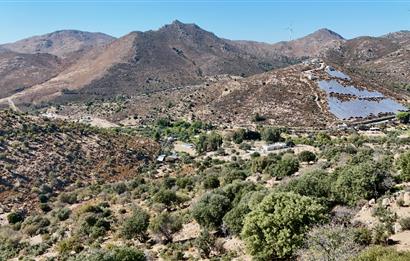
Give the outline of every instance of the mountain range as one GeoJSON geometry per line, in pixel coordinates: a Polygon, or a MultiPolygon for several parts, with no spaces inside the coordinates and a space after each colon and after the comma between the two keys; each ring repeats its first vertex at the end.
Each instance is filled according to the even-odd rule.
{"type": "Polygon", "coordinates": [[[105,34],[66,30],[29,38],[13,43],[0,45],[0,106],[7,106],[11,102],[21,108],[40,107],[50,103],[66,104],[68,102],[80,102],[98,99],[111,99],[120,95],[129,97],[203,84],[209,85],[210,78],[220,75],[227,75],[245,77],[259,75],[263,78],[264,73],[268,72],[272,74],[283,72],[283,68],[297,64],[309,58],[321,58],[328,64],[352,73],[361,82],[372,87],[382,86],[397,94],[406,96],[410,87],[410,31],[402,31],[378,37],[360,37],[348,40],[328,29],[321,29],[300,39],[272,44],[249,41],[235,41],[221,38],[195,25],[176,21],[159,29],[143,32],[135,31],[117,39],[105,34]]]}

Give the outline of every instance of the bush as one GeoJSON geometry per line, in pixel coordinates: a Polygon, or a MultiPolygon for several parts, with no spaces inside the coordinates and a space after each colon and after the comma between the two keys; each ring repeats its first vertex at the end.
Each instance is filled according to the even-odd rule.
{"type": "Polygon", "coordinates": [[[328,173],[318,170],[317,170],[306,173],[300,177],[293,179],[286,185],[282,185],[281,189],[288,191],[292,191],[301,195],[306,196],[313,197],[318,199],[322,202],[327,202],[331,201],[330,194],[331,196],[331,185],[332,183],[328,173]]]}
{"type": "Polygon", "coordinates": [[[164,242],[167,243],[172,241],[173,235],[175,233],[182,229],[182,222],[181,217],[175,214],[174,215],[167,212],[163,212],[151,220],[149,226],[153,233],[157,234],[160,237],[164,238],[164,242]]]}
{"type": "Polygon", "coordinates": [[[280,141],[282,140],[281,135],[281,130],[276,128],[272,128],[266,127],[268,128],[264,128],[261,132],[261,137],[264,141],[269,142],[271,143],[280,141]]]}
{"type": "Polygon", "coordinates": [[[60,202],[64,203],[71,204],[77,203],[77,194],[73,192],[71,193],[62,193],[59,197],[60,202]]]}
{"type": "Polygon", "coordinates": [[[213,193],[208,193],[204,195],[194,207],[192,211],[192,214],[196,221],[204,228],[219,228],[222,223],[222,219],[225,214],[229,211],[230,207],[230,200],[225,196],[219,194],[213,193]]]}
{"type": "Polygon", "coordinates": [[[79,238],[75,237],[69,237],[71,238],[60,240],[57,244],[57,251],[61,254],[68,254],[72,251],[76,252],[77,253],[81,252],[84,249],[83,244],[79,238]]]}
{"type": "Polygon", "coordinates": [[[410,260],[410,252],[402,252],[398,251],[394,248],[390,247],[374,246],[362,252],[356,257],[352,260],[355,261],[406,261],[410,260]]]}
{"type": "Polygon", "coordinates": [[[408,217],[400,219],[399,223],[401,226],[403,230],[410,230],[410,217],[408,217]]]}
{"type": "Polygon", "coordinates": [[[410,181],[410,151],[408,151],[408,152],[401,154],[399,158],[396,163],[397,168],[400,170],[400,176],[402,180],[406,182],[410,181]]]}
{"type": "Polygon", "coordinates": [[[108,231],[110,230],[112,221],[111,216],[111,212],[108,204],[104,203],[100,203],[99,205],[85,205],[80,208],[78,212],[80,215],[80,223],[79,232],[88,236],[94,239],[98,238],[104,235],[108,231]]]}
{"type": "Polygon", "coordinates": [[[237,235],[239,235],[243,227],[243,222],[245,217],[251,210],[247,203],[249,203],[246,201],[250,199],[245,199],[247,200],[242,200],[238,205],[233,208],[228,212],[226,214],[223,218],[224,226],[225,224],[230,234],[237,235]]]}
{"type": "Polygon", "coordinates": [[[121,182],[117,183],[113,185],[113,189],[116,193],[120,195],[121,194],[122,194],[127,191],[127,187],[125,183],[124,182],[121,182]]]}
{"type": "Polygon", "coordinates": [[[116,246],[106,250],[101,249],[89,251],[88,252],[82,253],[74,258],[74,261],[145,261],[146,258],[143,252],[137,249],[131,247],[123,246],[116,246]]]}
{"type": "Polygon", "coordinates": [[[396,114],[396,118],[402,123],[406,124],[410,122],[410,113],[408,112],[400,112],[396,114]]]}
{"type": "Polygon", "coordinates": [[[121,231],[121,235],[125,238],[128,239],[137,238],[139,241],[144,242],[147,238],[147,234],[146,234],[149,224],[149,218],[150,218],[149,214],[145,211],[139,208],[137,208],[133,210],[132,216],[126,219],[122,225],[121,231]]]}
{"type": "Polygon", "coordinates": [[[253,121],[256,122],[262,122],[266,120],[266,117],[262,115],[261,115],[258,113],[256,113],[253,117],[253,121]]]}
{"type": "Polygon", "coordinates": [[[212,132],[209,134],[202,134],[200,135],[196,144],[197,151],[201,153],[203,152],[214,151],[218,150],[222,144],[222,137],[218,134],[216,132],[212,132]]]}
{"type": "Polygon", "coordinates": [[[179,201],[179,199],[175,191],[168,189],[160,189],[153,197],[153,199],[155,202],[163,204],[168,208],[179,201]]]}
{"type": "Polygon", "coordinates": [[[40,203],[47,203],[49,199],[47,195],[43,194],[39,194],[39,199],[40,203]]]}
{"type": "Polygon", "coordinates": [[[61,221],[67,220],[69,217],[71,213],[71,210],[67,208],[63,208],[59,210],[56,214],[57,218],[61,221]]]}
{"type": "Polygon", "coordinates": [[[237,144],[241,144],[244,141],[245,131],[244,129],[240,129],[236,131],[232,134],[232,141],[237,144]]]}
{"type": "Polygon", "coordinates": [[[38,216],[29,216],[22,224],[22,229],[23,231],[31,236],[39,234],[41,234],[47,231],[46,228],[50,225],[50,221],[46,217],[38,216]]]}
{"type": "Polygon", "coordinates": [[[7,215],[7,219],[10,225],[11,224],[15,224],[19,222],[22,222],[24,220],[24,216],[23,213],[19,212],[11,212],[11,213],[7,215]]]}
{"type": "Polygon", "coordinates": [[[326,226],[314,228],[307,234],[304,244],[304,248],[299,251],[301,260],[336,260],[341,261],[346,260],[350,260],[361,250],[362,246],[355,241],[355,234],[354,229],[341,226],[324,225],[326,226]]]}
{"type": "Polygon", "coordinates": [[[295,173],[299,170],[299,161],[293,156],[289,154],[283,156],[281,160],[274,166],[272,170],[271,175],[278,177],[282,177],[289,176],[295,173]]]}
{"type": "Polygon", "coordinates": [[[320,205],[310,198],[289,192],[285,193],[277,193],[273,192],[267,196],[263,200],[257,207],[246,216],[241,236],[245,242],[250,254],[257,259],[264,260],[271,260],[284,258],[288,258],[293,255],[295,250],[302,244],[304,238],[304,234],[310,225],[317,223],[325,219],[325,209],[320,205]]]}
{"type": "Polygon", "coordinates": [[[50,206],[46,203],[40,203],[39,208],[45,213],[47,213],[52,210],[50,206]]]}
{"type": "Polygon", "coordinates": [[[211,189],[218,188],[220,186],[220,182],[217,176],[215,175],[209,175],[205,177],[203,184],[205,189],[211,189]]]}
{"type": "Polygon", "coordinates": [[[303,151],[298,155],[298,159],[302,162],[307,162],[316,161],[317,157],[316,156],[313,152],[309,151],[303,151]]]}
{"type": "Polygon", "coordinates": [[[239,145],[239,149],[246,151],[251,150],[251,148],[252,148],[250,144],[246,143],[242,142],[244,143],[242,143],[239,145]]]}
{"type": "Polygon", "coordinates": [[[382,168],[375,162],[365,162],[356,164],[349,165],[336,169],[332,176],[334,180],[332,184],[332,192],[333,196],[339,203],[346,204],[353,206],[361,199],[365,199],[368,200],[372,198],[378,198],[391,188],[392,183],[388,182],[390,178],[389,173],[382,168]]]}
{"type": "Polygon", "coordinates": [[[208,229],[204,228],[206,229],[201,230],[199,237],[197,237],[194,244],[200,251],[201,256],[204,258],[209,258],[211,252],[215,245],[216,239],[211,233],[209,233],[208,229]]]}

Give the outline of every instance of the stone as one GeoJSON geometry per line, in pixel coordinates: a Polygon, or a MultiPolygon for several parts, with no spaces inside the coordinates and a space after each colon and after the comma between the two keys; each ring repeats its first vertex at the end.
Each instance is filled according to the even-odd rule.
{"type": "Polygon", "coordinates": [[[401,225],[399,223],[395,223],[393,228],[394,230],[394,234],[396,234],[400,232],[402,232],[402,230],[403,230],[401,225]]]}
{"type": "Polygon", "coordinates": [[[389,206],[390,205],[390,201],[389,198],[384,198],[382,201],[382,206],[385,207],[389,206]]]}
{"type": "Polygon", "coordinates": [[[410,192],[405,192],[403,196],[404,204],[406,205],[410,205],[410,192]]]}

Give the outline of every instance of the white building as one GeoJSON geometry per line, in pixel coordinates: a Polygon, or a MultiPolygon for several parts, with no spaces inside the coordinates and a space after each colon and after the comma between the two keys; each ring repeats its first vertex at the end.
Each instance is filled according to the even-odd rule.
{"type": "Polygon", "coordinates": [[[263,146],[262,149],[267,152],[270,151],[278,150],[280,149],[284,149],[288,147],[286,143],[280,142],[275,143],[266,145],[263,146]]]}

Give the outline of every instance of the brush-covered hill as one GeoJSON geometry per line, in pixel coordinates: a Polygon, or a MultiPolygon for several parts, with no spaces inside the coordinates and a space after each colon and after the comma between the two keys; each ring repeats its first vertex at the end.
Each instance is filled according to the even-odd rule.
{"type": "Polygon", "coordinates": [[[18,53],[4,49],[0,50],[0,98],[7,97],[22,91],[26,88],[30,87],[34,84],[40,84],[57,75],[63,66],[63,62],[59,57],[49,54],[41,53],[43,54],[28,54],[18,53]]]}
{"type": "Polygon", "coordinates": [[[17,205],[21,208],[34,208],[40,199],[38,195],[44,188],[51,190],[53,194],[57,194],[67,189],[75,183],[89,184],[94,182],[124,180],[139,174],[139,169],[154,159],[159,149],[159,145],[151,140],[134,135],[116,132],[109,129],[100,129],[76,123],[71,123],[57,120],[53,121],[44,118],[13,113],[9,111],[2,111],[0,115],[0,205],[4,212],[17,205]]]}
{"type": "MultiPolygon", "coordinates": [[[[97,102],[86,105],[76,104],[61,107],[60,114],[65,115],[75,115],[79,117],[86,113],[91,113],[97,116],[120,124],[131,125],[146,124],[160,118],[199,120],[213,123],[218,126],[249,126],[257,124],[265,124],[278,126],[326,128],[331,127],[345,121],[359,121],[366,117],[373,118],[385,110],[387,114],[392,104],[406,104],[409,100],[409,95],[404,95],[398,92],[377,84],[369,83],[368,79],[352,71],[344,71],[350,76],[350,80],[342,80],[327,73],[326,69],[329,64],[322,62],[296,64],[295,65],[247,77],[224,76],[209,78],[206,83],[176,89],[159,91],[154,93],[137,95],[130,98],[118,99],[101,103],[97,102]],[[336,85],[334,91],[327,92],[318,85],[323,80],[325,84],[336,85]],[[372,107],[372,111],[364,116],[358,111],[357,106],[372,107]],[[379,98],[374,99],[360,95],[369,92],[379,98]],[[340,111],[347,113],[349,116],[338,117],[334,114],[340,111]],[[388,108],[383,107],[383,99],[388,103],[388,108]],[[346,89],[352,92],[346,95],[346,89]]],[[[341,67],[335,67],[339,70],[343,71],[341,67]]]]}

